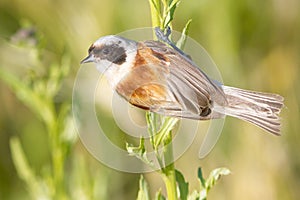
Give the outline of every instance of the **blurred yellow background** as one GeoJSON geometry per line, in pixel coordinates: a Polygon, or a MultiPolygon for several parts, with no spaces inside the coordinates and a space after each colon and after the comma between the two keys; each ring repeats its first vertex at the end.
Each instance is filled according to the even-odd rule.
{"type": "MultiPolygon", "coordinates": [[[[296,199],[300,197],[300,108],[300,85],[298,81],[300,66],[300,1],[294,0],[243,0],[239,1],[229,0],[220,1],[196,0],[183,0],[176,11],[173,29],[180,31],[188,19],[193,19],[188,35],[199,42],[209,53],[218,66],[225,84],[246,89],[277,93],[285,97],[285,107],[282,114],[283,123],[282,136],[278,137],[266,133],[257,127],[236,119],[227,118],[221,137],[213,151],[204,159],[198,160],[198,153],[201,137],[197,138],[190,148],[175,164],[190,183],[190,190],[198,188],[197,173],[198,166],[202,166],[205,176],[214,168],[225,166],[231,170],[232,174],[223,178],[209,195],[209,199],[296,199]]],[[[65,51],[71,55],[71,71],[56,98],[56,105],[71,101],[72,85],[81,59],[86,56],[89,45],[99,37],[110,34],[116,34],[129,29],[152,26],[148,2],[144,0],[64,0],[60,1],[42,0],[31,2],[23,0],[0,0],[0,68],[22,76],[31,64],[30,55],[8,43],[10,37],[25,23],[30,23],[43,35],[47,52],[52,60],[60,60],[65,51]]],[[[20,102],[10,88],[0,80],[0,191],[0,199],[30,199],[26,186],[16,173],[9,146],[9,139],[14,136],[19,137],[29,162],[36,174],[44,174],[48,169],[49,159],[48,137],[39,118],[20,102]]],[[[76,181],[93,187],[89,188],[73,188],[72,184],[66,186],[72,195],[70,199],[135,199],[137,194],[139,174],[131,174],[118,172],[103,165],[94,159],[85,149],[78,139],[70,149],[66,162],[65,170],[84,174],[79,177],[69,177],[76,186],[76,181]]],[[[154,173],[146,174],[153,195],[163,184],[158,175],[154,173]]]]}

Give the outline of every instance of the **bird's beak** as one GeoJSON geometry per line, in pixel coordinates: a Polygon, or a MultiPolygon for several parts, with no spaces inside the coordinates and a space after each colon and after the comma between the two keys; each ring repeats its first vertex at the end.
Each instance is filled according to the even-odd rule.
{"type": "Polygon", "coordinates": [[[80,64],[82,64],[92,62],[94,61],[94,56],[91,54],[89,55],[80,62],[80,64]]]}

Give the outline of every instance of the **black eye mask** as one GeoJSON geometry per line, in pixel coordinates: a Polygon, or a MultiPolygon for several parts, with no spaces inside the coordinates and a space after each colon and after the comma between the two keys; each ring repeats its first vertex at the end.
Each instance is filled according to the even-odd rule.
{"type": "Polygon", "coordinates": [[[95,57],[97,57],[101,59],[107,60],[115,64],[121,65],[122,64],[126,61],[126,56],[127,58],[126,52],[124,48],[119,46],[115,44],[111,44],[113,45],[106,45],[102,46],[99,48],[90,48],[95,57]]]}

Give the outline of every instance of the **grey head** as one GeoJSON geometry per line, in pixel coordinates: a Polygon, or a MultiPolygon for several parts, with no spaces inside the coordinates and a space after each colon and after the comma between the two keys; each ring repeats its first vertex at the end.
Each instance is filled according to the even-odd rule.
{"type": "Polygon", "coordinates": [[[118,65],[120,65],[127,61],[126,60],[128,53],[129,53],[136,49],[136,42],[122,37],[113,35],[108,35],[110,36],[105,36],[100,38],[89,47],[88,54],[89,54],[86,58],[81,61],[81,64],[90,62],[94,62],[97,64],[101,64],[101,62],[106,63],[110,63],[118,65]]]}

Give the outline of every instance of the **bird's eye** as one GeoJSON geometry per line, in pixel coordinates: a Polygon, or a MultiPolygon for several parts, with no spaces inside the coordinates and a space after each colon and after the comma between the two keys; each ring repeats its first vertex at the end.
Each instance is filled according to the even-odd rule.
{"type": "Polygon", "coordinates": [[[107,55],[110,53],[110,49],[109,48],[105,48],[102,50],[102,54],[107,55]]]}

